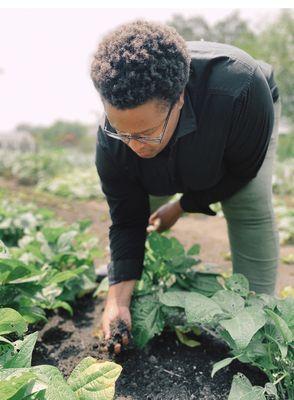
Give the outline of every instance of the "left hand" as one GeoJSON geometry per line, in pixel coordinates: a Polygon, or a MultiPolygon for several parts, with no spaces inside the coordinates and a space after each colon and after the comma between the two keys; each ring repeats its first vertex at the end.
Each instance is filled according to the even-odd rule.
{"type": "Polygon", "coordinates": [[[180,205],[179,201],[175,201],[177,202],[168,203],[162,206],[153,213],[149,218],[149,225],[147,228],[147,232],[149,233],[153,231],[162,232],[172,227],[184,212],[180,205]]]}

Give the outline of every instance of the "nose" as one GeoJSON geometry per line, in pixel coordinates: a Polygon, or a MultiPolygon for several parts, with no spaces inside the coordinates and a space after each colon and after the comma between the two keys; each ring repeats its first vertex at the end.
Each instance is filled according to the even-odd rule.
{"type": "Polygon", "coordinates": [[[140,153],[146,151],[147,149],[146,145],[143,144],[137,141],[133,140],[132,139],[129,143],[129,147],[135,152],[138,153],[136,152],[140,153]]]}

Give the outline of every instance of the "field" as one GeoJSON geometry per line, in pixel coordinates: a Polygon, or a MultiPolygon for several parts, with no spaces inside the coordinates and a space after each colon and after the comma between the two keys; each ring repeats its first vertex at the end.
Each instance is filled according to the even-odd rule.
{"type": "Polygon", "coordinates": [[[294,330],[293,293],[294,280],[293,261],[294,247],[293,216],[293,190],[288,179],[294,169],[291,163],[280,160],[275,177],[275,208],[280,230],[281,250],[277,292],[280,299],[255,295],[248,290],[248,282],[241,276],[231,274],[231,265],[225,221],[220,212],[216,218],[198,214],[185,216],[165,235],[150,234],[146,245],[145,268],[142,279],[137,284],[132,303],[133,331],[132,343],[128,350],[119,355],[104,353],[99,335],[99,324],[107,290],[107,279],[100,280],[97,271],[109,260],[108,237],[109,218],[107,206],[101,191],[91,155],[65,151],[57,153],[47,150],[39,154],[24,154],[2,155],[0,163],[0,239],[2,243],[0,262],[0,317],[0,399],[119,399],[123,400],[152,399],[292,399],[294,382],[293,372],[294,360],[293,334],[294,330]]]}

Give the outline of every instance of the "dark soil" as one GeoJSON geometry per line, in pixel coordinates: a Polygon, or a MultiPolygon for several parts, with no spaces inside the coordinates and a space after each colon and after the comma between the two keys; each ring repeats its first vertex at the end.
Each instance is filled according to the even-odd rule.
{"type": "Polygon", "coordinates": [[[56,365],[67,378],[81,359],[87,356],[92,356],[99,359],[110,359],[122,365],[123,369],[121,374],[116,383],[116,400],[184,400],[188,399],[211,400],[223,400],[227,399],[233,375],[237,372],[243,372],[253,384],[263,385],[268,379],[259,371],[236,361],[216,374],[212,380],[210,376],[213,364],[218,361],[228,356],[226,347],[207,335],[203,334],[198,339],[201,343],[200,347],[190,348],[179,343],[174,333],[166,330],[162,335],[152,340],[143,351],[133,348],[124,351],[118,355],[105,353],[101,348],[97,338],[94,335],[99,325],[104,301],[97,299],[93,300],[90,294],[78,300],[74,307],[75,312],[73,317],[67,316],[63,310],[58,313],[52,313],[47,324],[41,328],[35,351],[33,355],[33,365],[42,364],[56,365]]]}

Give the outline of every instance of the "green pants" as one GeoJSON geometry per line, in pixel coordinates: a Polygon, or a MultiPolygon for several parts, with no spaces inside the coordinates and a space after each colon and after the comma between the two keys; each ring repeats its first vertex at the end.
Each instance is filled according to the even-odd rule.
{"type": "MultiPolygon", "coordinates": [[[[279,98],[278,101],[274,104],[275,120],[270,142],[265,159],[256,177],[240,190],[229,198],[221,202],[222,209],[227,223],[227,229],[232,257],[233,273],[243,273],[248,279],[250,284],[250,289],[258,293],[266,293],[271,295],[275,295],[275,289],[280,252],[279,245],[279,236],[274,214],[272,197],[272,180],[278,137],[279,127],[279,123],[281,112],[281,103],[279,98]]],[[[151,211],[152,212],[172,198],[172,196],[157,197],[149,195],[151,211]]]]}

